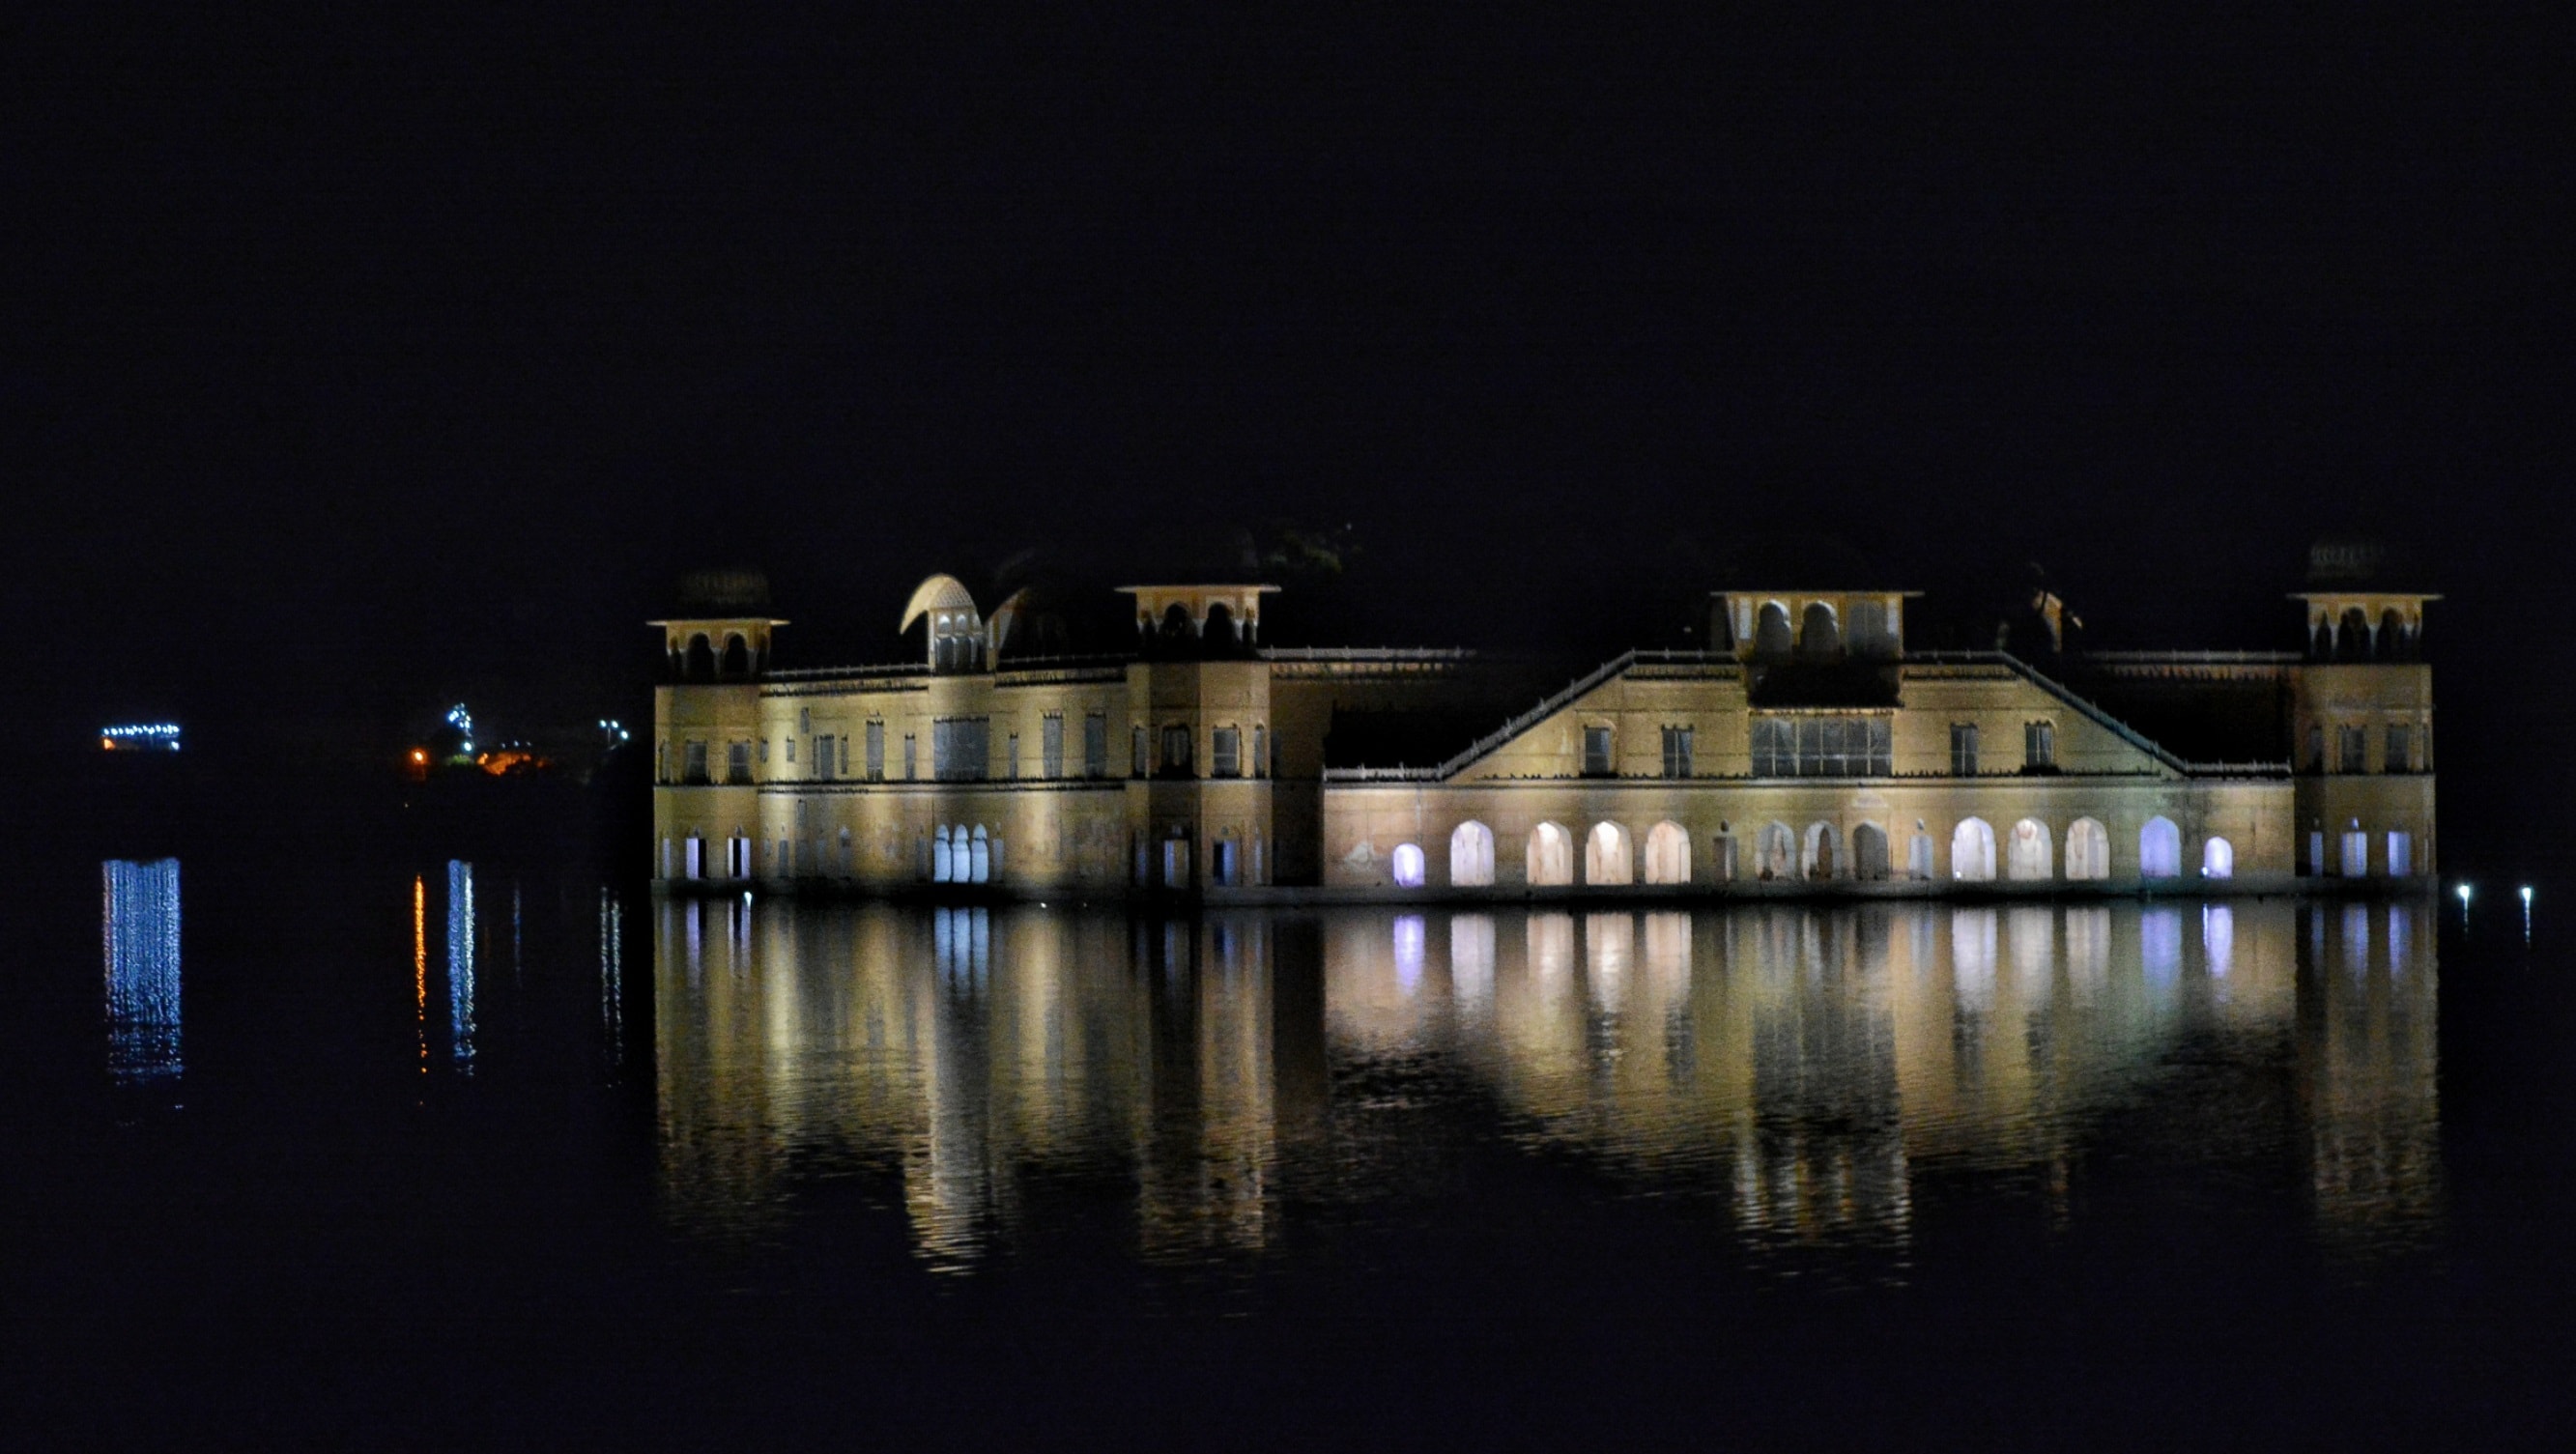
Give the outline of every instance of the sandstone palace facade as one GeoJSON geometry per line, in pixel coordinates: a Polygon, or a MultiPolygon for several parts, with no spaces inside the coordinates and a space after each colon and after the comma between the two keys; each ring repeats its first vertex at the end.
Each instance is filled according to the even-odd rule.
{"type": "Polygon", "coordinates": [[[2436,869],[2431,682],[2419,649],[2428,594],[2311,582],[2303,651],[2063,654],[1907,650],[1904,591],[1741,590],[1712,597],[1708,651],[1629,651],[1542,695],[1504,664],[1464,651],[1268,647],[1260,636],[1265,584],[1131,586],[1133,648],[1106,655],[1049,654],[1025,592],[985,612],[959,580],[935,575],[914,591],[902,617],[926,642],[917,665],[779,670],[764,591],[701,591],[687,614],[661,622],[670,674],[655,698],[655,877],[673,891],[855,891],[1091,897],[1162,893],[1216,899],[2279,891],[2423,886],[2436,869]]]}

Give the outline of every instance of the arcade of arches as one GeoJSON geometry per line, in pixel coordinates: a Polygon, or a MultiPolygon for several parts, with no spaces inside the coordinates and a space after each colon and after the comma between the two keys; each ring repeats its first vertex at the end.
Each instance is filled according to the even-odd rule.
{"type": "MultiPolygon", "coordinates": [[[[1408,842],[1394,848],[1392,880],[1397,888],[1538,888],[1903,882],[1986,883],[2224,881],[2235,877],[2239,846],[2223,833],[2187,837],[2173,818],[2158,814],[2118,838],[2102,819],[2088,814],[2059,822],[2030,815],[2000,823],[1969,815],[1936,832],[1918,825],[1900,834],[1881,822],[1773,821],[1754,826],[1744,843],[1731,830],[1695,844],[1691,831],[1672,819],[1638,825],[1607,818],[1580,823],[1539,822],[1521,844],[1518,883],[1497,873],[1495,828],[1476,818],[1457,824],[1446,836],[1445,855],[1408,842]]],[[[2408,877],[2412,867],[2412,836],[2390,832],[2384,868],[2372,875],[2373,835],[2356,827],[2333,839],[2341,876],[2408,877]]]]}

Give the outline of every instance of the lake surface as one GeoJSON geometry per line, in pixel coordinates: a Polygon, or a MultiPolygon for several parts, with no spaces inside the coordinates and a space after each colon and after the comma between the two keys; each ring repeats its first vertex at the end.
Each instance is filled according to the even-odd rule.
{"type": "Polygon", "coordinates": [[[13,1416],[30,1442],[692,1443],[904,1436],[1137,1444],[1550,1443],[1586,1437],[2039,1444],[2190,1439],[2378,1445],[2449,1435],[2548,1444],[2567,1429],[2572,965],[2508,914],[2471,924],[2435,900],[1970,906],[1759,906],[1697,912],[1244,911],[1165,919],[1079,905],[1001,909],[659,900],[571,863],[322,861],[303,874],[187,854],[165,860],[40,859],[11,879],[0,1012],[10,1166],[0,1270],[13,1416]]]}

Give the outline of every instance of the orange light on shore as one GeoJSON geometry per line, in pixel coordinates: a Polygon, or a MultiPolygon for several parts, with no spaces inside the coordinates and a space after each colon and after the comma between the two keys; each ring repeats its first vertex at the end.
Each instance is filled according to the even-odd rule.
{"type": "Polygon", "coordinates": [[[416,765],[425,765],[427,761],[427,754],[425,750],[416,748],[410,752],[410,761],[416,765]]]}

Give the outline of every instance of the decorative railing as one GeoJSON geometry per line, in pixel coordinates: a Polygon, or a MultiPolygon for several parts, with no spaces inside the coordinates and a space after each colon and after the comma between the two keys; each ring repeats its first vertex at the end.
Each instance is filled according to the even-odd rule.
{"type": "Polygon", "coordinates": [[[1334,648],[1314,647],[1302,648],[1264,647],[1255,652],[1258,659],[1289,662],[1376,661],[1395,662],[1418,661],[1459,661],[1473,659],[1479,654],[1470,648],[1352,647],[1334,648]]]}
{"type": "Polygon", "coordinates": [[[2086,662],[2150,665],[2167,664],[2294,664],[2306,659],[2303,653],[2292,651],[2250,650],[2112,650],[2081,652],[2074,659],[2086,662]]]}
{"type": "Polygon", "coordinates": [[[767,671],[762,679],[773,681],[799,681],[925,676],[932,674],[929,667],[918,662],[903,664],[877,664],[841,667],[804,668],[767,671]]]}

